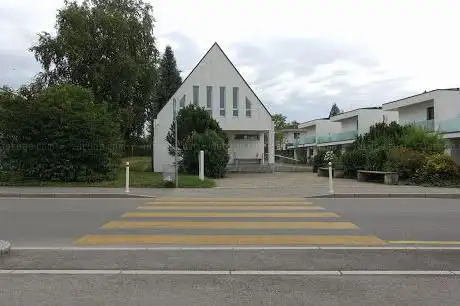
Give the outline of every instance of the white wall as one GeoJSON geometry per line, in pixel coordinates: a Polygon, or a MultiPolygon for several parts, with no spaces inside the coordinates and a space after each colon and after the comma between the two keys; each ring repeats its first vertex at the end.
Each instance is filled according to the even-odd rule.
{"type": "Polygon", "coordinates": [[[359,120],[358,129],[358,134],[361,135],[369,132],[370,127],[378,123],[383,122],[383,115],[385,115],[389,118],[388,124],[393,120],[397,120],[397,112],[391,111],[393,112],[385,111],[378,109],[362,109],[358,111],[358,122],[359,120]]]}
{"type": "MultiPolygon", "coordinates": [[[[399,114],[399,123],[403,125],[406,124],[420,121],[427,120],[427,108],[430,107],[434,106],[434,102],[432,101],[426,101],[418,104],[414,104],[404,107],[402,107],[398,110],[399,114]]],[[[436,115],[436,108],[435,110],[435,117],[436,115]]]]}
{"type": "Polygon", "coordinates": [[[439,91],[436,97],[434,102],[435,114],[435,121],[447,120],[460,117],[460,91],[450,91],[446,90],[444,91],[439,91]]]}
{"type": "MultiPolygon", "coordinates": [[[[154,163],[156,172],[161,172],[164,164],[172,163],[173,159],[168,153],[167,148],[168,145],[165,138],[172,122],[172,101],[175,97],[178,107],[182,96],[186,97],[185,104],[191,104],[193,100],[193,86],[196,85],[200,87],[199,96],[199,105],[205,107],[207,103],[206,95],[207,91],[206,86],[212,86],[212,115],[219,123],[222,129],[226,131],[270,131],[273,135],[273,123],[270,115],[259,100],[256,97],[235,70],[232,65],[227,59],[219,46],[215,44],[195,69],[184,81],[180,88],[160,112],[157,117],[156,121],[154,163]],[[238,117],[233,117],[232,113],[233,99],[233,87],[239,87],[239,97],[238,106],[239,112],[238,117]],[[220,86],[226,86],[225,98],[226,98],[225,117],[220,116],[220,86]],[[251,117],[246,117],[246,96],[251,102],[251,117]]],[[[270,155],[274,153],[274,148],[269,146],[269,152],[273,151],[270,155]]]]}
{"type": "Polygon", "coordinates": [[[348,118],[341,121],[342,127],[340,132],[357,131],[358,129],[358,118],[357,116],[353,116],[355,117],[348,118]]]}

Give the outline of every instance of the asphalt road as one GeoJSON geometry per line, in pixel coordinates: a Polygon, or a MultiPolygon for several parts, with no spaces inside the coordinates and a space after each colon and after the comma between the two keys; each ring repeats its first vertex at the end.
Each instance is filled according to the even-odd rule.
{"type": "MultiPolygon", "coordinates": [[[[302,212],[308,214],[337,214],[339,218],[294,218],[298,212],[289,210],[281,211],[267,211],[271,214],[281,213],[278,217],[269,219],[259,216],[252,218],[226,217],[225,213],[235,213],[235,211],[216,211],[221,216],[217,219],[212,216],[200,217],[192,216],[197,212],[187,209],[172,211],[173,215],[159,218],[123,218],[127,214],[151,214],[152,211],[137,209],[149,200],[140,199],[0,199],[0,239],[10,240],[14,246],[73,246],[76,240],[87,235],[126,234],[136,234],[140,235],[153,234],[157,235],[170,234],[181,237],[188,234],[205,235],[222,235],[237,234],[241,237],[250,232],[256,235],[267,234],[277,234],[289,236],[310,234],[334,237],[338,234],[374,236],[386,242],[402,243],[409,241],[416,245],[434,241],[437,245],[448,244],[460,244],[460,227],[457,222],[460,218],[460,204],[459,200],[436,199],[308,199],[312,206],[324,208],[320,211],[309,210],[302,212]],[[160,220],[179,223],[185,221],[213,221],[248,222],[269,221],[286,222],[341,222],[344,227],[339,231],[326,223],[322,227],[314,229],[302,229],[285,227],[281,229],[254,228],[249,230],[239,225],[232,228],[207,228],[203,226],[191,229],[183,228],[159,227],[153,228],[147,222],[160,220]],[[121,228],[117,221],[134,221],[135,228],[121,228]],[[111,222],[116,222],[110,229],[101,228],[111,222]]],[[[236,211],[241,215],[251,213],[244,211],[236,211]]],[[[104,239],[97,244],[104,244],[104,239]]],[[[316,245],[314,240],[311,244],[316,245]]]]}
{"type": "Polygon", "coordinates": [[[0,199],[0,239],[12,240],[13,248],[10,254],[0,258],[0,305],[270,305],[460,305],[460,247],[452,248],[460,239],[460,206],[458,200],[435,199],[334,199],[309,200],[310,204],[283,203],[280,199],[271,203],[226,203],[226,207],[216,207],[215,203],[176,203],[174,208],[162,209],[165,203],[148,206],[145,199],[96,200],[84,199],[0,199]],[[187,240],[192,236],[227,237],[220,239],[228,248],[210,246],[203,240],[195,240],[195,248],[179,244],[166,249],[158,249],[156,243],[145,243],[165,234],[187,240]],[[242,238],[252,237],[256,247],[230,248],[231,234],[242,238]],[[296,247],[298,235],[307,236],[311,246],[320,245],[321,249],[296,247]],[[291,244],[271,249],[270,239],[293,239],[291,244]],[[441,249],[396,249],[405,246],[429,246],[434,244],[441,249]],[[375,242],[374,248],[352,248],[364,241],[375,242]],[[118,242],[106,247],[111,235],[118,237],[118,242]],[[145,249],[135,249],[134,240],[145,249]],[[258,236],[266,236],[268,240],[254,240],[258,236]],[[221,229],[216,227],[211,221],[219,221],[221,229]],[[354,239],[343,241],[344,235],[354,239]],[[366,241],[361,237],[375,237],[366,241]]]}

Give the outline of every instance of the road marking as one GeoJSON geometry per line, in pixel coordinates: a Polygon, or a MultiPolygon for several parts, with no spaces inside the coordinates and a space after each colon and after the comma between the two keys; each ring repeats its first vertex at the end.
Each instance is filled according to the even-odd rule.
{"type": "Polygon", "coordinates": [[[390,270],[386,271],[376,270],[324,270],[320,271],[310,270],[274,270],[270,271],[258,270],[175,270],[120,270],[116,269],[110,270],[38,270],[0,270],[0,275],[16,275],[37,274],[60,275],[231,275],[244,276],[248,275],[269,276],[293,276],[309,276],[314,275],[345,276],[368,275],[428,275],[439,276],[443,275],[456,276],[460,275],[460,271],[450,270],[442,270],[422,271],[416,270],[408,271],[390,270]]]}
{"type": "Polygon", "coordinates": [[[269,205],[288,206],[310,205],[314,203],[306,201],[299,202],[279,201],[255,201],[257,202],[249,201],[224,201],[216,200],[214,201],[204,201],[206,202],[198,201],[177,201],[179,202],[174,201],[168,202],[170,201],[164,201],[146,202],[145,205],[156,206],[217,206],[223,206],[221,207],[230,206],[265,206],[269,205]]]}
{"type": "Polygon", "coordinates": [[[209,245],[303,245],[385,245],[384,241],[375,236],[322,235],[85,235],[74,242],[78,245],[86,245],[135,244],[186,244],[209,245]]]}
{"type": "Polygon", "coordinates": [[[232,206],[213,206],[209,205],[199,206],[193,206],[189,205],[181,206],[172,206],[164,205],[160,206],[152,205],[146,206],[141,206],[136,209],[143,210],[240,210],[244,211],[251,210],[262,210],[266,211],[275,210],[281,211],[294,210],[324,210],[324,208],[317,206],[267,206],[263,205],[249,206],[238,205],[232,206]]]}
{"type": "Polygon", "coordinates": [[[413,241],[395,240],[391,240],[393,241],[388,241],[388,243],[395,244],[407,244],[430,245],[460,245],[460,241],[413,241]]]}
{"type": "Polygon", "coordinates": [[[293,251],[332,250],[373,250],[382,251],[386,250],[417,251],[448,250],[456,250],[460,251],[460,247],[451,247],[447,246],[443,247],[427,247],[407,246],[403,247],[387,246],[158,246],[148,247],[126,246],[42,246],[17,246],[10,249],[14,251],[35,251],[39,250],[46,251],[125,251],[262,251],[277,251],[279,250],[284,251],[289,250],[293,251]]]}
{"type": "Polygon", "coordinates": [[[208,222],[182,221],[111,221],[102,226],[102,228],[107,229],[150,229],[154,228],[183,229],[359,229],[359,227],[350,222],[228,222],[224,221],[208,222]]]}
{"type": "Polygon", "coordinates": [[[300,197],[288,198],[290,197],[275,198],[271,198],[273,197],[268,198],[246,197],[247,198],[241,197],[226,198],[224,197],[211,197],[197,198],[193,197],[189,198],[185,197],[166,197],[162,198],[155,198],[160,202],[219,202],[278,202],[305,202],[307,199],[300,197]]]}
{"type": "Polygon", "coordinates": [[[162,212],[129,212],[122,215],[122,217],[127,218],[140,218],[171,217],[179,217],[183,218],[192,217],[215,218],[223,217],[252,218],[339,218],[338,214],[330,212],[301,212],[297,213],[271,212],[162,212]]]}

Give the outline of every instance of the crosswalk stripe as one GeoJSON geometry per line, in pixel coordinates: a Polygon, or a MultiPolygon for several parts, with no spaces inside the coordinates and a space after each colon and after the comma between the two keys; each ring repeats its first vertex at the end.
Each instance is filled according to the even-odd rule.
{"type": "Polygon", "coordinates": [[[180,201],[176,202],[162,201],[148,202],[144,205],[161,206],[167,206],[165,205],[172,206],[256,206],[261,205],[259,206],[274,205],[291,206],[306,205],[310,205],[314,203],[306,201],[299,202],[279,201],[260,201],[256,202],[248,201],[237,202],[231,201],[221,201],[217,200],[215,201],[202,202],[198,201],[180,201]]]}
{"type": "Polygon", "coordinates": [[[230,198],[220,197],[189,198],[185,197],[166,197],[164,198],[156,198],[155,202],[156,201],[167,202],[214,202],[218,201],[219,202],[269,202],[267,201],[274,202],[305,202],[307,198],[300,198],[302,197],[294,198],[285,197],[279,198],[260,198],[252,197],[254,198],[234,197],[230,198]]]}
{"type": "Polygon", "coordinates": [[[169,212],[159,211],[157,212],[129,212],[122,215],[122,217],[128,218],[147,217],[153,218],[158,217],[181,217],[185,218],[190,217],[199,217],[214,218],[224,217],[251,218],[321,218],[337,218],[340,216],[338,214],[330,212],[294,212],[290,213],[286,212],[195,212],[169,212]]]}
{"type": "Polygon", "coordinates": [[[359,227],[350,222],[228,222],[224,221],[220,222],[205,222],[183,221],[111,221],[102,226],[102,228],[107,229],[359,229],[359,227]]]}
{"type": "Polygon", "coordinates": [[[249,206],[235,205],[237,206],[213,206],[209,205],[199,206],[192,206],[188,205],[182,206],[173,206],[163,205],[159,206],[153,205],[139,206],[137,209],[142,210],[234,210],[243,211],[256,210],[271,211],[275,210],[279,211],[298,210],[323,210],[324,208],[317,206],[307,206],[309,205],[301,206],[267,206],[263,205],[249,206]]]}
{"type": "Polygon", "coordinates": [[[330,235],[88,235],[80,238],[75,243],[79,245],[140,244],[176,244],[209,245],[383,245],[387,243],[375,236],[358,236],[338,235],[334,236],[330,235]]]}

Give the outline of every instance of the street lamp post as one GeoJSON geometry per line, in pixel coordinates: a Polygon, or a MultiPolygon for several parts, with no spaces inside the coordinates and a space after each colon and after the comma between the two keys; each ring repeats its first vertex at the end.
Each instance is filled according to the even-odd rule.
{"type": "Polygon", "coordinates": [[[178,132],[177,134],[178,129],[177,124],[177,105],[176,100],[177,99],[173,98],[173,117],[175,129],[175,186],[177,189],[179,185],[178,178],[178,174],[177,155],[178,155],[177,151],[178,149],[177,142],[178,132]]]}

